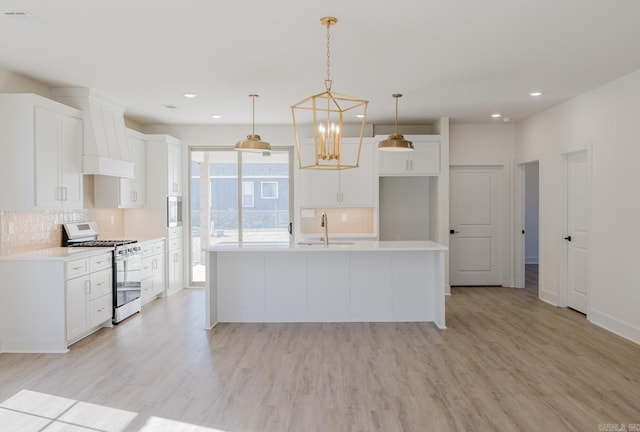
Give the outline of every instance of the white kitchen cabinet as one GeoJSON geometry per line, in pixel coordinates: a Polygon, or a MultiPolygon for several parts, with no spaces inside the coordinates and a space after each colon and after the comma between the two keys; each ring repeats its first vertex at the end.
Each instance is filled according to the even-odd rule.
{"type": "Polygon", "coordinates": [[[111,327],[112,307],[112,254],[109,249],[93,248],[68,248],[58,247],[17,255],[0,257],[0,308],[0,352],[47,353],[66,353],[68,346],[102,327],[111,327]]]}
{"type": "Polygon", "coordinates": [[[165,289],[165,280],[164,269],[165,255],[164,240],[157,240],[159,241],[146,242],[141,245],[142,265],[142,275],[141,300],[143,305],[155,299],[160,296],[164,295],[165,289]]]}
{"type": "MultiPolygon", "coordinates": [[[[404,137],[414,143],[414,151],[409,152],[397,151],[378,151],[378,172],[379,176],[436,176],[440,174],[440,144],[439,137],[434,137],[414,135],[404,137]]],[[[386,137],[376,136],[376,142],[387,138],[386,137]]]]}
{"type": "Polygon", "coordinates": [[[33,94],[0,95],[0,147],[3,153],[0,162],[0,182],[13,186],[3,191],[0,201],[0,208],[7,210],[55,209],[67,208],[72,209],[82,208],[83,191],[82,170],[82,152],[83,132],[82,113],[75,109],[33,94]]]}
{"type": "Polygon", "coordinates": [[[144,206],[146,201],[146,143],[143,134],[127,128],[127,139],[131,155],[131,159],[134,164],[134,178],[124,178],[109,176],[95,176],[94,181],[94,202],[96,208],[139,208],[144,206]]]}
{"type": "Polygon", "coordinates": [[[66,295],[66,337],[69,344],[75,342],[93,331],[103,323],[111,320],[113,308],[112,295],[112,255],[110,252],[88,258],[66,262],[65,269],[67,277],[65,285],[66,295]]]}
{"type": "Polygon", "coordinates": [[[171,294],[183,288],[183,245],[181,236],[182,234],[182,227],[177,227],[168,229],[169,234],[168,243],[167,266],[167,272],[166,272],[168,281],[167,286],[167,293],[171,294]]]}
{"type": "MultiPolygon", "coordinates": [[[[337,171],[331,170],[300,170],[300,180],[301,184],[300,195],[301,207],[374,207],[374,163],[373,146],[371,140],[363,140],[358,168],[337,171]]],[[[358,150],[358,139],[343,138],[342,150],[346,160],[354,160],[358,150]]]]}
{"type": "Polygon", "coordinates": [[[169,158],[168,165],[168,190],[170,196],[182,196],[183,191],[182,182],[182,149],[181,144],[169,142],[168,145],[168,153],[169,158]]]}

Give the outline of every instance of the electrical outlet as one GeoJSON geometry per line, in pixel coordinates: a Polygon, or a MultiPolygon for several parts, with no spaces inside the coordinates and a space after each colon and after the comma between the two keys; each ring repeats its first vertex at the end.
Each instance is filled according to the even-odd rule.
{"type": "Polygon", "coordinates": [[[115,220],[114,216],[110,216],[110,221],[111,225],[115,225],[115,220]]]}
{"type": "Polygon", "coordinates": [[[343,214],[345,213],[341,214],[341,221],[343,222],[347,222],[347,214],[343,214]]]}
{"type": "Polygon", "coordinates": [[[14,222],[10,221],[8,224],[8,233],[11,234],[15,234],[15,227],[14,222]]]}

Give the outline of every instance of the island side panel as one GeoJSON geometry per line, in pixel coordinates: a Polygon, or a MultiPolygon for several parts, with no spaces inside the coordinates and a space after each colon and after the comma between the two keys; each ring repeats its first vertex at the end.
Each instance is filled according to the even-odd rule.
{"type": "Polygon", "coordinates": [[[392,320],[392,301],[391,268],[391,252],[372,252],[350,252],[349,257],[349,282],[348,287],[350,295],[350,309],[351,321],[365,322],[388,321],[392,320]]]}
{"type": "Polygon", "coordinates": [[[217,273],[219,254],[214,251],[207,251],[205,262],[205,273],[206,277],[205,290],[205,329],[211,329],[218,323],[218,286],[217,273]]]}
{"type": "Polygon", "coordinates": [[[260,322],[265,310],[265,258],[266,252],[242,251],[230,251],[228,252],[219,252],[220,256],[217,269],[218,317],[219,322],[260,322]]]}
{"type": "Polygon", "coordinates": [[[309,321],[340,322],[350,321],[350,310],[348,276],[348,252],[334,252],[332,253],[305,253],[307,260],[308,317],[309,321]]]}
{"type": "Polygon", "coordinates": [[[392,292],[393,296],[392,303],[392,316],[394,320],[415,321],[434,321],[436,317],[434,305],[437,301],[434,274],[436,270],[435,259],[437,252],[413,251],[393,253],[391,257],[392,292]]]}
{"type": "Polygon", "coordinates": [[[287,322],[299,322],[308,320],[307,269],[307,254],[292,252],[282,252],[265,254],[265,307],[261,316],[256,316],[257,320],[272,322],[276,321],[287,322]]]}
{"type": "Polygon", "coordinates": [[[0,287],[0,352],[37,353],[64,353],[68,351],[66,337],[66,317],[64,264],[62,261],[36,260],[28,261],[8,261],[0,264],[4,278],[0,287]]]}
{"type": "Polygon", "coordinates": [[[434,323],[441,329],[446,329],[445,297],[446,293],[445,280],[445,251],[440,251],[438,252],[433,252],[433,255],[435,263],[434,279],[433,281],[435,289],[434,314],[435,312],[434,323]]]}

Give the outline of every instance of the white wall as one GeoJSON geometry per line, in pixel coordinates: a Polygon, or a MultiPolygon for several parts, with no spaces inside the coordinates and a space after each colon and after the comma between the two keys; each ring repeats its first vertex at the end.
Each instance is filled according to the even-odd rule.
{"type": "Polygon", "coordinates": [[[513,198],[513,186],[515,131],[515,125],[511,123],[498,123],[494,124],[451,124],[450,131],[450,166],[465,165],[490,165],[503,167],[502,202],[501,216],[502,230],[501,261],[503,286],[515,286],[514,274],[513,241],[514,223],[512,214],[513,198]]]}
{"type": "Polygon", "coordinates": [[[559,304],[563,297],[560,264],[564,237],[561,207],[562,203],[562,153],[573,149],[590,148],[592,162],[591,259],[591,292],[588,319],[640,344],[640,277],[636,267],[640,262],[639,233],[634,230],[635,223],[640,222],[640,188],[638,184],[638,163],[640,156],[640,70],[531,117],[516,127],[516,158],[520,163],[540,158],[540,212],[541,260],[540,296],[551,303],[559,304]]]}

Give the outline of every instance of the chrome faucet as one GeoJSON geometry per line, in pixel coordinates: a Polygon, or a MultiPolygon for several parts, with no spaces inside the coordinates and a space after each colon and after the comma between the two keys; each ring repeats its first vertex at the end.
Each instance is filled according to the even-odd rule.
{"type": "Polygon", "coordinates": [[[324,229],[324,237],[321,237],[321,241],[323,241],[325,246],[328,246],[329,242],[328,235],[328,225],[327,216],[326,212],[322,212],[321,217],[321,225],[324,229]]]}

